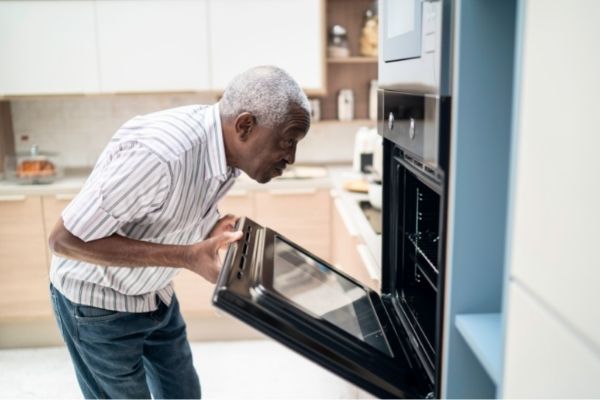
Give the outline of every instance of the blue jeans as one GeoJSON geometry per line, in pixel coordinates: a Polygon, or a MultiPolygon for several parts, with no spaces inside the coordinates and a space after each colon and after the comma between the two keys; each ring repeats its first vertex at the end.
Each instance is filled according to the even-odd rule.
{"type": "Polygon", "coordinates": [[[71,302],[52,286],[50,287],[56,319],[72,359],[79,384],[85,398],[150,398],[151,394],[155,398],[200,398],[201,393],[199,380],[193,365],[191,351],[186,335],[186,327],[179,310],[179,305],[174,295],[170,307],[161,302],[155,312],[137,313],[119,312],[81,305],[71,302]]]}

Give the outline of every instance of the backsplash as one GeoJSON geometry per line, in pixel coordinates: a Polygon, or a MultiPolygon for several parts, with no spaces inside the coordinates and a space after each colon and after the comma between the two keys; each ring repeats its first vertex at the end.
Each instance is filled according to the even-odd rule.
{"type": "MultiPolygon", "coordinates": [[[[94,165],[98,157],[117,129],[125,122],[134,116],[169,108],[192,104],[213,104],[217,98],[209,94],[145,94],[134,95],[80,96],[12,99],[11,106],[16,151],[28,151],[32,145],[37,144],[40,150],[60,153],[63,165],[68,168],[89,167],[94,165]]],[[[354,139],[354,135],[361,122],[338,124],[334,122],[314,123],[306,139],[302,141],[298,148],[296,163],[342,163],[351,162],[354,139]]]]}

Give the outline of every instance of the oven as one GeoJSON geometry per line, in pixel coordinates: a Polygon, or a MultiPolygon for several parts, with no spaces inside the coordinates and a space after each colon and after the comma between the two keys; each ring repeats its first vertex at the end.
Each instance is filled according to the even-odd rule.
{"type": "Polygon", "coordinates": [[[377,396],[387,398],[428,398],[440,396],[440,367],[444,270],[446,195],[450,100],[444,97],[381,91],[379,106],[380,133],[384,136],[382,267],[382,285],[380,294],[349,276],[279,233],[248,218],[240,218],[238,228],[245,234],[240,241],[229,246],[212,298],[216,306],[340,376],[377,396]]]}
{"type": "Polygon", "coordinates": [[[399,317],[403,328],[407,332],[412,348],[435,391],[439,396],[439,388],[443,300],[444,296],[444,271],[447,174],[446,170],[449,130],[449,98],[389,92],[384,92],[383,108],[388,116],[384,129],[383,230],[383,250],[382,264],[390,267],[384,269],[382,292],[389,293],[390,301],[399,317]]]}

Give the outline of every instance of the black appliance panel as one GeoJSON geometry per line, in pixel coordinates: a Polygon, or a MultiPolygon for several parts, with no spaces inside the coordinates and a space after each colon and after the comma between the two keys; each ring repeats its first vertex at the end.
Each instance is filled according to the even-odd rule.
{"type": "Polygon", "coordinates": [[[213,304],[344,378],[380,397],[426,397],[434,390],[429,381],[423,376],[417,360],[411,352],[408,336],[403,332],[396,317],[391,317],[382,298],[375,292],[272,230],[261,226],[247,218],[241,218],[237,226],[245,233],[242,241],[230,245],[213,296],[213,304]]]}
{"type": "MultiPolygon", "coordinates": [[[[449,134],[450,101],[448,97],[428,95],[418,95],[380,89],[378,97],[381,106],[378,107],[379,132],[386,138],[402,148],[407,155],[413,158],[423,171],[427,173],[436,173],[436,168],[447,169],[449,134]]],[[[443,174],[438,174],[439,180],[443,174]]]]}

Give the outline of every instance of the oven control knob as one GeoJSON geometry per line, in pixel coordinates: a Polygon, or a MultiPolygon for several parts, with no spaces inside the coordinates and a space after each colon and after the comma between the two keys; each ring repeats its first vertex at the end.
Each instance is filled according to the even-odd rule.
{"type": "Polygon", "coordinates": [[[393,130],[394,122],[394,117],[392,112],[389,113],[388,122],[388,127],[390,131],[393,130]]]}
{"type": "Polygon", "coordinates": [[[411,140],[415,138],[415,122],[414,118],[410,118],[409,132],[409,136],[411,140]]]}

